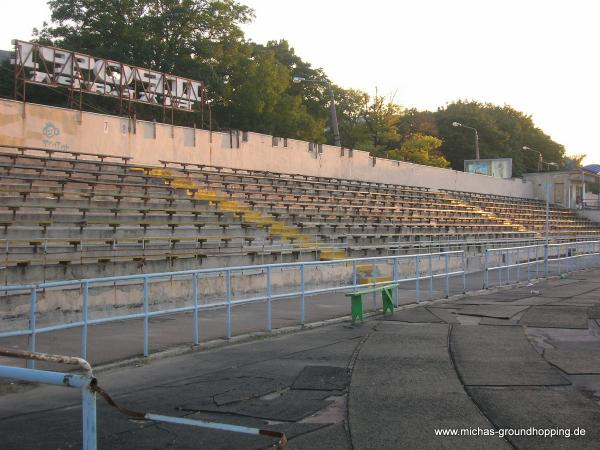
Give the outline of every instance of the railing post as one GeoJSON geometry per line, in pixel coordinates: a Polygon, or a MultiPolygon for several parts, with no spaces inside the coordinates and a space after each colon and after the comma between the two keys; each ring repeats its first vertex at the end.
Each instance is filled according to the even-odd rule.
{"type": "Polygon", "coordinates": [[[420,258],[418,253],[415,258],[415,268],[416,288],[416,299],[417,303],[420,303],[420,258]]]}
{"type": "Polygon", "coordinates": [[[195,271],[192,278],[193,286],[193,295],[194,317],[194,326],[193,339],[194,345],[199,345],[199,310],[198,287],[198,275],[195,271]]]}
{"type": "Polygon", "coordinates": [[[147,357],[149,353],[148,346],[149,319],[148,312],[149,314],[148,295],[148,277],[146,276],[143,280],[143,310],[144,314],[143,335],[144,333],[143,340],[143,356],[147,357]]]}
{"type": "Polygon", "coordinates": [[[430,252],[428,260],[428,265],[429,285],[429,300],[433,300],[433,280],[432,259],[432,255],[430,252]]]}
{"type": "MultiPolygon", "coordinates": [[[[549,245],[547,241],[546,241],[544,245],[544,269],[545,277],[548,277],[548,270],[549,260],[548,262],[549,254],[549,245]]],[[[558,262],[560,268],[560,259],[558,262]]]]}
{"type": "Polygon", "coordinates": [[[226,326],[226,339],[230,339],[232,334],[231,323],[231,271],[226,269],[226,289],[227,303],[226,326]]]}
{"type": "Polygon", "coordinates": [[[535,252],[536,270],[536,279],[539,279],[539,268],[540,264],[539,259],[539,255],[538,248],[539,250],[539,245],[537,245],[533,248],[535,248],[535,252]]]}
{"type": "Polygon", "coordinates": [[[305,273],[304,269],[305,265],[301,263],[300,267],[300,271],[301,291],[301,325],[305,325],[305,273]]]}
{"type": "MultiPolygon", "coordinates": [[[[399,280],[398,281],[399,276],[398,271],[398,257],[394,257],[393,262],[393,282],[397,284],[399,280]]],[[[393,291],[394,295],[394,301],[395,307],[399,307],[399,294],[398,290],[399,290],[398,286],[395,287],[393,291]]]]}
{"type": "MultiPolygon", "coordinates": [[[[29,352],[36,352],[36,320],[37,298],[37,291],[35,286],[31,288],[30,309],[30,318],[29,323],[30,327],[29,344],[29,352]]],[[[27,367],[31,369],[35,368],[35,360],[27,360],[27,367]]]]}
{"type": "Polygon", "coordinates": [[[89,383],[82,387],[82,408],[83,430],[83,450],[97,450],[97,437],[96,414],[96,393],[92,391],[89,383]]]}
{"type": "Polygon", "coordinates": [[[357,290],[357,273],[356,260],[353,260],[352,263],[352,278],[353,288],[353,292],[356,292],[357,290]]]}
{"type": "Polygon", "coordinates": [[[489,263],[488,258],[489,250],[485,248],[484,255],[484,260],[483,283],[483,287],[484,289],[488,289],[489,285],[489,263]]]}
{"type": "Polygon", "coordinates": [[[530,248],[528,245],[527,250],[527,281],[530,281],[530,248]]]}
{"type": "Polygon", "coordinates": [[[561,246],[559,245],[557,245],[557,261],[558,271],[558,275],[561,275],[561,246]]]}
{"type": "Polygon", "coordinates": [[[446,253],[444,254],[445,264],[445,275],[446,273],[445,282],[446,298],[448,298],[450,293],[449,284],[449,275],[448,258],[448,254],[446,253]]]}
{"type": "MultiPolygon", "coordinates": [[[[372,269],[371,273],[372,277],[372,285],[374,289],[376,286],[376,264],[374,258],[372,261],[372,269]]],[[[376,310],[376,292],[373,292],[372,296],[373,310],[376,310]]]]}
{"type": "Polygon", "coordinates": [[[518,248],[516,251],[516,255],[515,259],[517,283],[520,281],[520,251],[518,248]]]}
{"type": "Polygon", "coordinates": [[[81,354],[83,359],[87,359],[87,352],[88,330],[88,321],[89,299],[89,282],[83,282],[83,294],[82,317],[83,321],[82,336],[82,350],[81,354]]]}
{"type": "Polygon", "coordinates": [[[267,269],[267,331],[272,332],[272,298],[271,275],[271,266],[268,266],[267,269]]]}
{"type": "Polygon", "coordinates": [[[507,284],[510,284],[510,251],[509,249],[506,253],[506,262],[507,284]]]}
{"type": "Polygon", "coordinates": [[[464,295],[467,291],[467,287],[466,270],[466,257],[464,249],[461,254],[461,265],[462,269],[463,287],[463,293],[464,295]]]}
{"type": "Polygon", "coordinates": [[[497,251],[497,260],[498,280],[498,285],[501,286],[502,284],[502,272],[503,268],[502,257],[503,253],[499,251],[498,253],[497,251]]]}

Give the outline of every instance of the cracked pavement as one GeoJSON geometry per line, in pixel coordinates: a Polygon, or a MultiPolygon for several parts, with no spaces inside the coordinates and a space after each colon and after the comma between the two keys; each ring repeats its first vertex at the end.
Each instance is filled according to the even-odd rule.
{"type": "MultiPolygon", "coordinates": [[[[99,383],[118,403],[135,410],[273,429],[286,432],[291,449],[471,448],[528,449],[532,448],[600,449],[600,271],[596,270],[458,299],[404,307],[385,317],[380,315],[355,326],[347,322],[157,360],[97,373],[99,383]],[[558,437],[522,436],[436,436],[435,429],[514,429],[527,428],[585,428],[585,436],[558,437]]],[[[64,449],[81,447],[81,415],[78,392],[58,387],[6,385],[0,400],[0,431],[3,449],[64,449]]],[[[257,449],[273,447],[273,438],[130,420],[98,398],[98,448],[131,449],[205,448],[216,449],[257,449]]]]}

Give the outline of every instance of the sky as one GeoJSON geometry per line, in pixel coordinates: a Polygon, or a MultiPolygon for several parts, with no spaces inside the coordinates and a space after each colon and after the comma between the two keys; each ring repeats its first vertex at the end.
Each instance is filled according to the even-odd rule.
{"type": "MultiPolygon", "coordinates": [[[[270,40],[286,39],[302,59],[322,68],[333,82],[345,88],[357,88],[374,95],[376,90],[404,107],[431,110],[460,99],[509,105],[533,117],[535,123],[555,140],[565,146],[568,154],[587,154],[586,163],[600,163],[600,141],[596,138],[597,108],[600,103],[600,28],[597,24],[600,11],[600,3],[595,0],[362,0],[239,0],[256,11],[255,21],[243,27],[247,37],[260,44],[270,40]]],[[[10,39],[29,39],[33,27],[38,27],[51,16],[45,0],[22,0],[4,3],[0,29],[0,49],[10,49],[10,39]]]]}

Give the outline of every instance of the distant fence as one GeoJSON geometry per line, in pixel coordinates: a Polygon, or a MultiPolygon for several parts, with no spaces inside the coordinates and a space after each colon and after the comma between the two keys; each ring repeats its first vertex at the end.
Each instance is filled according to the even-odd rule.
{"type": "MultiPolygon", "coordinates": [[[[74,328],[82,328],[81,357],[87,359],[88,331],[89,326],[119,321],[138,319],[143,320],[143,355],[149,356],[149,319],[160,316],[187,313],[193,313],[192,343],[199,345],[199,314],[202,310],[225,309],[225,335],[228,339],[234,334],[232,327],[232,308],[253,303],[266,303],[265,330],[272,331],[272,302],[295,298],[300,300],[299,323],[305,323],[305,298],[319,294],[353,292],[364,286],[374,287],[391,283],[415,283],[416,303],[421,301],[421,283],[428,282],[429,299],[433,294],[433,279],[441,279],[446,297],[450,295],[450,277],[462,277],[462,292],[466,291],[465,251],[448,251],[442,252],[339,260],[273,264],[108,277],[0,287],[0,291],[24,298],[29,303],[21,305],[27,312],[26,325],[0,332],[0,337],[29,336],[29,351],[36,352],[36,335],[74,328]],[[112,309],[107,317],[90,317],[94,310],[90,306],[92,291],[105,289],[113,292],[118,287],[127,287],[126,296],[140,295],[140,312],[114,314],[117,308],[112,309]],[[55,297],[69,297],[70,301],[79,312],[77,319],[66,323],[60,318],[54,323],[37,324],[40,314],[38,296],[40,292],[46,294],[51,291],[55,297]],[[177,283],[178,293],[183,299],[182,305],[163,309],[151,309],[155,305],[160,306],[167,288],[177,283]]],[[[398,306],[398,287],[394,292],[394,302],[398,306]]],[[[33,369],[33,361],[28,361],[28,366],[33,369]]],[[[93,298],[103,297],[101,293],[93,298]]]]}
{"type": "Polygon", "coordinates": [[[514,247],[486,249],[484,256],[484,288],[505,285],[535,278],[561,274],[594,267],[600,267],[600,241],[582,241],[551,244],[540,244],[514,247]]]}

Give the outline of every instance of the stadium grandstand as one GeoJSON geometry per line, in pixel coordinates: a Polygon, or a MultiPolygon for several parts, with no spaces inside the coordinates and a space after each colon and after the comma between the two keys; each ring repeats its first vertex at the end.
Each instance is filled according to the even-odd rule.
{"type": "Polygon", "coordinates": [[[600,91],[598,85],[598,9],[593,2],[319,2],[236,0],[28,0],[3,2],[0,48],[0,450],[188,450],[259,450],[516,449],[600,450],[600,164],[593,118],[600,91]]]}
{"type": "MultiPolygon", "coordinates": [[[[531,173],[513,179],[511,158],[479,159],[465,161],[465,172],[376,157],[367,151],[236,130],[170,124],[26,102],[24,92],[28,83],[68,87],[73,98],[81,77],[54,77],[69,56],[83,66],[89,56],[16,40],[17,84],[22,83],[21,99],[0,99],[0,378],[81,388],[82,434],[73,423],[73,400],[48,395],[63,406],[50,407],[36,396],[38,391],[0,384],[9,393],[2,413],[9,448],[34,448],[48,433],[52,448],[96,448],[96,398],[104,397],[111,409],[102,411],[101,441],[108,448],[285,448],[288,433],[295,437],[337,427],[340,442],[351,435],[355,446],[335,445],[312,434],[315,444],[291,448],[410,448],[423,439],[435,440],[434,427],[465,422],[470,427],[521,427],[534,415],[528,410],[510,411],[519,401],[476,400],[478,388],[528,398],[545,420],[539,427],[554,427],[561,422],[545,415],[549,406],[560,411],[566,403],[567,425],[594,430],[599,416],[578,395],[568,394],[566,376],[598,374],[600,366],[587,354],[597,355],[598,308],[596,271],[565,278],[566,273],[597,267],[600,261],[599,166],[531,173]],[[147,366],[139,361],[154,355],[197,358],[147,366]],[[194,426],[192,435],[165,432],[149,423],[194,426]],[[115,397],[99,386],[91,365],[108,371],[101,376],[115,397]],[[19,59],[19,52],[56,65],[47,73],[28,56],[19,59]],[[21,421],[36,425],[33,433],[11,431],[21,421]],[[78,365],[77,372],[56,372],[59,364],[78,365]],[[63,436],[45,432],[60,429],[66,422],[71,428],[63,436]],[[555,388],[562,397],[534,398],[555,388]],[[560,330],[558,335],[542,334],[545,328],[560,330]],[[185,355],[200,348],[215,352],[185,355]],[[41,426],[27,414],[40,414],[41,426]],[[62,408],[72,415],[63,424],[62,408]],[[171,413],[159,415],[132,407],[171,413]],[[523,419],[503,424],[504,417],[523,419]],[[257,445],[243,440],[253,434],[257,445]]],[[[123,95],[121,102],[157,103],[157,94],[147,92],[152,79],[168,75],[99,59],[90,73],[102,66],[102,87],[91,81],[95,95],[123,95]],[[147,82],[123,89],[121,73],[134,73],[147,82]]],[[[160,83],[162,107],[188,111],[205,100],[203,83],[172,76],[160,83]]]]}
{"type": "MultiPolygon", "coordinates": [[[[543,238],[545,226],[545,205],[539,200],[453,191],[334,178],[219,167],[175,161],[161,161],[159,166],[138,165],[127,156],[51,150],[41,148],[6,145],[0,148],[2,235],[4,284],[60,280],[66,272],[77,278],[93,278],[98,272],[120,275],[134,273],[140,265],[156,272],[182,270],[194,267],[214,267],[296,261],[339,259],[411,253],[427,248],[497,245],[501,243],[535,241],[543,238]]],[[[549,233],[553,239],[572,240],[592,238],[598,236],[599,226],[569,210],[553,205],[550,210],[549,233]]]]}

